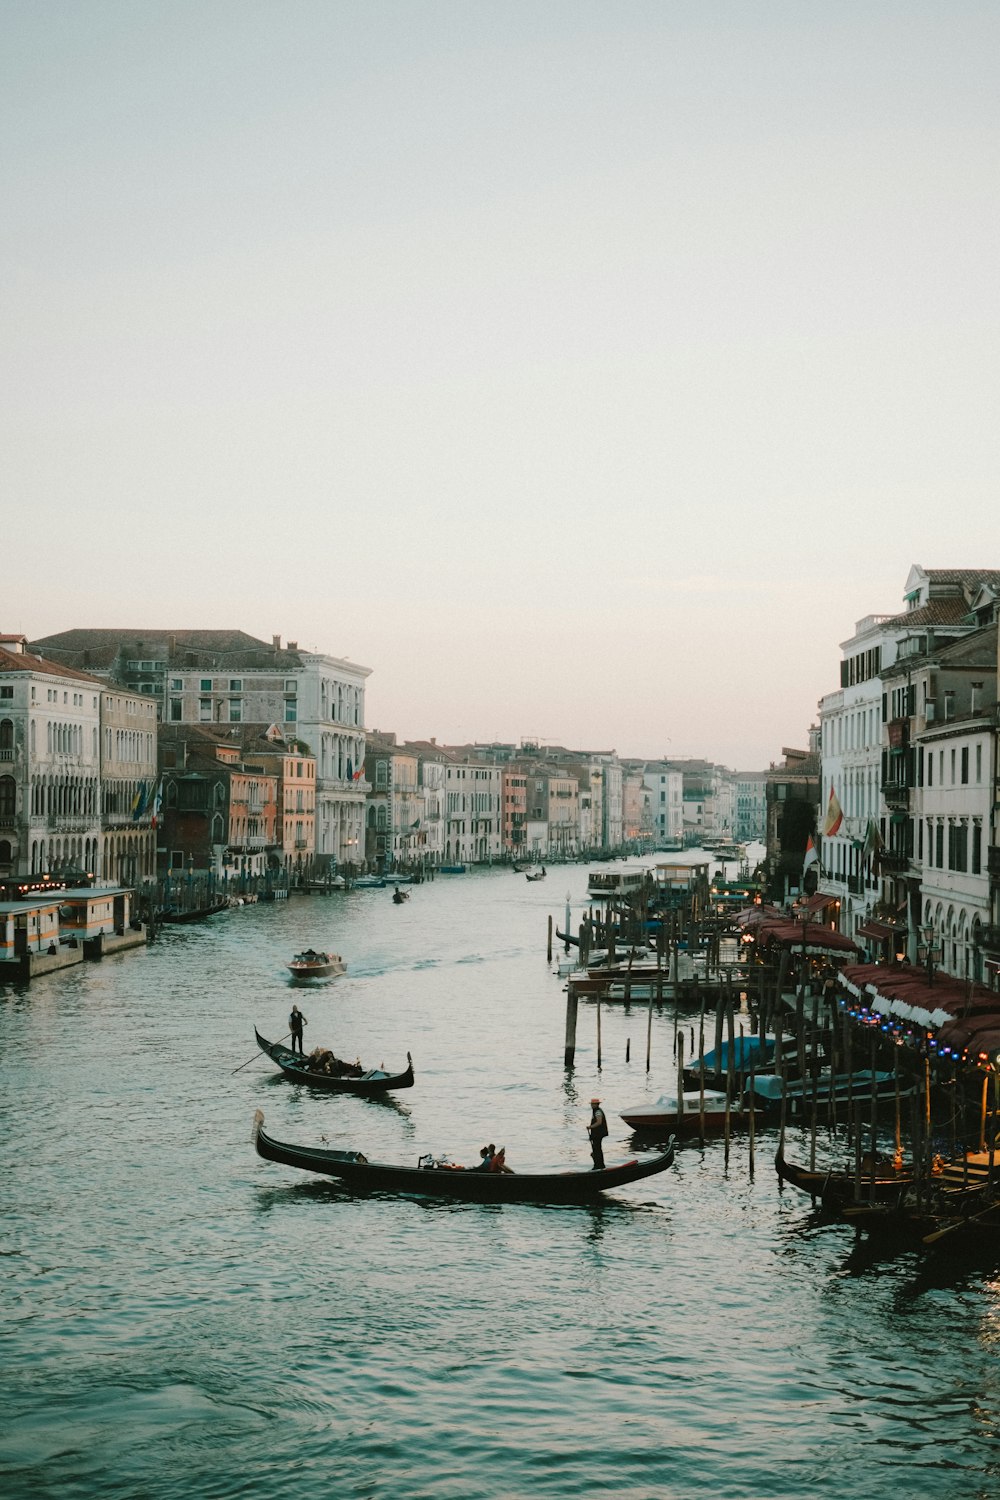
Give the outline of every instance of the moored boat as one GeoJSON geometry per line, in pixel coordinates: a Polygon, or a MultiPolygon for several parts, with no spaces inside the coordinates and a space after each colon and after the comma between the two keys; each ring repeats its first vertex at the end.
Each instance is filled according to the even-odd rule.
{"type": "Polygon", "coordinates": [[[620,1112],[620,1118],[637,1131],[669,1131],[679,1134],[699,1133],[702,1128],[713,1131],[725,1129],[727,1117],[731,1126],[745,1122],[750,1114],[735,1101],[729,1100],[728,1111],[725,1091],[705,1090],[682,1091],[680,1109],[676,1094],[662,1096],[654,1102],[634,1105],[620,1112]]]}
{"type": "Polygon", "coordinates": [[[775,1168],[780,1181],[794,1187],[820,1202],[827,1210],[838,1211],[851,1203],[898,1204],[914,1180],[912,1170],[901,1165],[896,1166],[894,1161],[866,1155],[853,1168],[809,1168],[786,1160],[782,1143],[775,1156],[775,1168]]]}
{"type": "Polygon", "coordinates": [[[201,906],[188,908],[175,905],[168,905],[161,908],[155,913],[155,921],[162,923],[188,923],[201,920],[228,908],[229,904],[228,898],[220,898],[201,906]]]}
{"type": "Polygon", "coordinates": [[[329,977],[346,973],[346,967],[341,956],[335,953],[319,952],[309,949],[296,955],[288,966],[294,978],[299,980],[329,977]]]}
{"type": "Polygon", "coordinates": [[[259,1109],[254,1116],[252,1139],[256,1152],[265,1159],[336,1179],[354,1189],[452,1198],[485,1203],[528,1202],[566,1204],[592,1202],[608,1191],[665,1171],[674,1161],[675,1144],[672,1140],[665,1151],[643,1162],[635,1159],[601,1169],[530,1172],[478,1170],[424,1157],[416,1167],[371,1162],[359,1151],[308,1147],[276,1141],[264,1131],[264,1115],[259,1109]]]}
{"type": "Polygon", "coordinates": [[[813,1075],[796,1078],[784,1078],[779,1074],[769,1073],[757,1074],[748,1086],[748,1092],[752,1089],[756,1107],[777,1111],[785,1100],[786,1114],[797,1116],[816,1111],[818,1115],[851,1108],[869,1110],[873,1107],[893,1104],[896,1098],[909,1098],[916,1089],[912,1081],[902,1081],[891,1071],[875,1071],[863,1070],[848,1074],[833,1074],[826,1070],[813,1075]]]}
{"type": "Polygon", "coordinates": [[[296,1081],[324,1091],[368,1095],[382,1094],[393,1090],[413,1087],[414,1077],[411,1054],[407,1053],[407,1068],[399,1073],[391,1074],[380,1068],[365,1070],[358,1064],[348,1064],[336,1059],[330,1051],[324,1059],[319,1048],[309,1055],[293,1052],[282,1044],[268,1041],[255,1027],[255,1035],[259,1048],[274,1061],[286,1076],[296,1081]]]}

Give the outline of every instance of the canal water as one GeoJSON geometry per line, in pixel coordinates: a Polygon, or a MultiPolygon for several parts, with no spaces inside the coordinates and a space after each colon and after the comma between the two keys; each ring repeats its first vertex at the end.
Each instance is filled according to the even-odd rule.
{"type": "Polygon", "coordinates": [[[426,1150],[471,1163],[487,1140],[506,1147],[513,1168],[588,1165],[588,1099],[602,1097],[611,1128],[607,1159],[633,1154],[634,1140],[617,1111],[672,1087],[673,1011],[654,1009],[647,1076],[647,1006],[603,1007],[601,1069],[597,1068],[595,1008],[581,1003],[575,1072],[563,1070],[565,992],[546,956],[547,919],[579,921],[586,903],[586,866],[556,866],[537,884],[503,869],[437,878],[398,907],[386,888],[230,910],[198,926],[170,928],[150,947],[1,991],[3,1421],[0,1425],[0,1492],[6,1497],[170,1497],[483,1497],[776,1497],[996,1497],[1000,1492],[1000,1254],[949,1246],[886,1257],[814,1216],[807,1198],[777,1188],[773,1132],[759,1133],[752,1176],[745,1138],[735,1140],[727,1169],[722,1141],[684,1146],[670,1172],[627,1188],[598,1207],[483,1206],[357,1195],[255,1157],[249,1139],[256,1108],[278,1138],[362,1149],[370,1158],[414,1163],[426,1150]],[[417,1085],[388,1103],[311,1094],[283,1080],[255,1050],[253,1028],[282,1037],[293,998],[307,1016],[306,1042],[398,1070],[412,1051],[417,1085]],[[347,976],[306,989],[289,985],[285,963],[308,945],[343,953],[347,976]]]}

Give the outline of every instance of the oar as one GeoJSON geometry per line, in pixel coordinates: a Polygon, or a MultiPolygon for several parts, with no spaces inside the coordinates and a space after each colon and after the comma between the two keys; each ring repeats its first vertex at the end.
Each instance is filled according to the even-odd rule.
{"type": "MultiPolygon", "coordinates": [[[[255,1060],[261,1055],[259,1050],[237,1068],[230,1071],[234,1074],[241,1070],[255,1060]]],[[[279,1042],[282,1042],[290,1037],[290,1032],[279,1038],[279,1042]]]]}
{"type": "Polygon", "coordinates": [[[923,1237],[923,1243],[928,1245],[936,1242],[956,1230],[976,1221],[993,1211],[997,1206],[994,1202],[972,1216],[957,1220],[941,1229],[933,1232],[929,1235],[923,1237]]]}

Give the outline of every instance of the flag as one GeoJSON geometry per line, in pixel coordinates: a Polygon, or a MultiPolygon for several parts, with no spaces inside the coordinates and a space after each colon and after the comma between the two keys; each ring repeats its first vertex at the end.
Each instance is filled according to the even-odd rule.
{"type": "Polygon", "coordinates": [[[357,781],[363,778],[364,774],[364,768],[363,763],[359,764],[359,765],[354,773],[352,780],[357,781]]]}
{"type": "Polygon", "coordinates": [[[410,831],[415,830],[420,828],[420,824],[421,820],[419,818],[410,825],[410,831]]]}
{"type": "Polygon", "coordinates": [[[148,800],[148,790],[146,782],[141,782],[138,786],[132,800],[131,807],[131,814],[133,823],[139,821],[145,811],[148,800]]]}
{"type": "Polygon", "coordinates": [[[153,799],[152,807],[151,826],[155,829],[158,825],[159,816],[162,803],[162,779],[157,785],[153,799]]]}
{"type": "Polygon", "coordinates": [[[884,845],[878,827],[873,819],[869,819],[868,827],[862,851],[862,858],[870,858],[877,861],[884,845]]]}
{"type": "Polygon", "coordinates": [[[812,865],[819,865],[819,856],[811,835],[807,839],[803,868],[803,877],[812,865]]]}
{"type": "Polygon", "coordinates": [[[823,829],[824,836],[833,836],[838,832],[843,821],[843,812],[832,783],[826,818],[823,829]]]}

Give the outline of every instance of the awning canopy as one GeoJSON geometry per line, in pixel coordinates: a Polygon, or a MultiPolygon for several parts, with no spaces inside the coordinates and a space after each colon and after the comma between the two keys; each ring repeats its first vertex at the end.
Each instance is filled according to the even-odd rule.
{"type": "Polygon", "coordinates": [[[993,1060],[1000,1049],[1000,995],[985,986],[957,980],[938,970],[930,979],[923,967],[904,965],[851,965],[841,971],[841,980],[864,1004],[884,1015],[890,1015],[936,1033],[937,1044],[959,1054],[966,1050],[976,1056],[985,1052],[993,1060]]]}
{"type": "Polygon", "coordinates": [[[873,920],[869,920],[857,928],[857,936],[879,941],[901,940],[905,942],[907,935],[906,930],[895,927],[890,924],[873,920]]]}
{"type": "Polygon", "coordinates": [[[838,903],[840,898],[832,894],[822,892],[818,892],[807,898],[798,900],[795,907],[796,911],[806,910],[812,912],[818,911],[838,903]]]}
{"type": "Polygon", "coordinates": [[[857,944],[846,935],[816,922],[800,922],[786,919],[778,921],[768,921],[761,925],[757,934],[760,944],[772,943],[778,946],[788,948],[792,953],[803,952],[808,956],[832,954],[853,954],[857,952],[857,944]]]}

